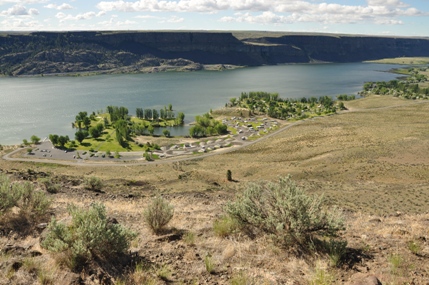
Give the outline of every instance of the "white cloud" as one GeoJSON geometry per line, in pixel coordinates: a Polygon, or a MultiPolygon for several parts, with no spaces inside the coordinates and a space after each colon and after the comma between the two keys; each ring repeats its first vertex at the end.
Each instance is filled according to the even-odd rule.
{"type": "Polygon", "coordinates": [[[45,3],[49,1],[47,0],[0,0],[0,5],[9,4],[17,3],[18,4],[36,4],[45,3]]]}
{"type": "Polygon", "coordinates": [[[310,0],[199,0],[144,0],[132,1],[116,0],[114,1],[102,1],[97,4],[97,8],[103,11],[140,12],[192,12],[215,13],[223,11],[230,11],[241,12],[233,17],[229,16],[221,18],[221,21],[236,22],[261,23],[282,23],[305,22],[342,23],[355,23],[365,21],[370,21],[373,23],[386,23],[397,24],[402,22],[397,17],[408,16],[424,15],[424,13],[398,0],[367,0],[367,5],[344,5],[336,3],[330,3],[324,2],[320,3],[310,0]]]}
{"type": "Polygon", "coordinates": [[[64,3],[60,5],[54,4],[50,3],[52,4],[45,5],[44,7],[50,9],[64,10],[68,10],[73,9],[73,6],[69,5],[71,4],[64,3]]]}
{"type": "Polygon", "coordinates": [[[60,22],[69,21],[88,20],[89,20],[95,17],[99,17],[104,15],[105,13],[102,11],[97,13],[90,11],[91,12],[81,13],[76,15],[66,14],[62,12],[58,12],[55,16],[56,18],[60,20],[60,22]]]}
{"type": "Polygon", "coordinates": [[[179,17],[175,16],[173,16],[167,20],[167,22],[172,23],[180,23],[184,21],[184,18],[179,17]]]}
{"type": "Polygon", "coordinates": [[[161,19],[163,18],[151,15],[139,15],[134,18],[141,19],[161,19]]]}
{"type": "Polygon", "coordinates": [[[37,21],[23,19],[21,18],[10,18],[4,20],[0,22],[0,26],[5,30],[34,30],[39,29],[44,26],[42,25],[37,21]]]}
{"type": "Polygon", "coordinates": [[[26,7],[19,4],[17,4],[8,9],[1,12],[0,14],[4,16],[16,16],[37,15],[39,14],[38,10],[33,8],[27,9],[26,7]]]}

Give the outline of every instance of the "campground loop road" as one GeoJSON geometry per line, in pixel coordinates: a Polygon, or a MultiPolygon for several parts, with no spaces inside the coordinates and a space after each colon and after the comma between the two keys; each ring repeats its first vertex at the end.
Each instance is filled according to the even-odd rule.
{"type": "MultiPolygon", "coordinates": [[[[236,151],[242,148],[247,147],[260,142],[276,135],[298,125],[310,120],[321,119],[329,116],[324,117],[315,117],[295,122],[285,126],[283,126],[278,129],[255,140],[249,141],[250,140],[240,141],[241,145],[224,148],[197,155],[194,154],[184,155],[152,161],[147,161],[135,160],[135,162],[117,162],[119,161],[111,162],[93,162],[81,159],[71,160],[40,159],[13,158],[12,155],[22,150],[22,148],[19,148],[1,157],[5,160],[10,161],[27,162],[46,163],[75,166],[107,167],[124,167],[142,165],[152,165],[165,164],[190,160],[195,160],[221,154],[224,154],[236,151]]],[[[367,109],[356,109],[340,112],[336,114],[343,114],[355,112],[372,111],[402,107],[413,104],[400,104],[402,105],[389,106],[367,109]]],[[[418,104],[429,103],[429,101],[418,101],[413,103],[418,104]]]]}
{"type": "Polygon", "coordinates": [[[16,158],[10,157],[14,154],[22,150],[22,148],[19,148],[1,157],[5,160],[12,161],[44,163],[48,163],[73,166],[101,166],[105,167],[110,166],[117,167],[126,166],[147,165],[160,164],[164,164],[183,161],[200,159],[216,155],[223,154],[239,150],[240,149],[254,144],[271,137],[292,127],[304,122],[305,120],[301,121],[298,121],[280,128],[255,140],[249,141],[250,140],[240,141],[242,145],[224,148],[197,155],[193,154],[185,155],[169,158],[165,158],[153,161],[145,161],[135,160],[135,162],[119,162],[117,161],[108,163],[106,162],[93,162],[81,159],[77,159],[72,161],[68,160],[47,159],[38,159],[16,158]]]}

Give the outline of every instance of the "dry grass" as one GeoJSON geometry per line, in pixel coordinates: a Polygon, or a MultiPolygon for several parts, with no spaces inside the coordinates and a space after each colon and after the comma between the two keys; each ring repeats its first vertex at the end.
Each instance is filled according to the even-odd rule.
{"type": "MultiPolygon", "coordinates": [[[[403,284],[417,277],[416,285],[429,277],[429,269],[427,264],[429,227],[429,136],[427,120],[429,106],[427,102],[406,101],[396,98],[375,96],[345,103],[351,111],[338,115],[304,121],[269,139],[231,153],[172,164],[146,165],[131,167],[81,167],[0,161],[0,169],[12,172],[32,170],[81,179],[86,176],[98,176],[105,182],[104,193],[98,193],[65,183],[59,193],[54,195],[54,211],[58,219],[66,218],[66,205],[72,202],[81,206],[100,201],[106,204],[108,215],[139,233],[130,250],[142,256],[153,270],[131,273],[125,280],[145,280],[159,284],[164,284],[156,270],[168,264],[169,280],[174,284],[211,283],[228,284],[233,276],[239,282],[245,278],[251,284],[304,284],[312,280],[317,259],[329,260],[322,256],[311,256],[306,259],[299,258],[272,244],[267,237],[260,236],[252,239],[241,233],[219,238],[213,231],[213,222],[223,215],[222,208],[248,181],[271,180],[289,174],[303,187],[312,193],[324,194],[329,203],[339,205],[347,210],[347,229],[342,235],[348,242],[348,247],[361,253],[364,258],[350,268],[329,269],[340,285],[352,279],[357,268],[364,273],[376,274],[383,284],[403,284]],[[153,196],[163,195],[174,205],[175,213],[165,236],[156,236],[144,225],[142,212],[153,196]],[[208,253],[211,257],[217,274],[208,274],[203,259],[208,253]],[[226,182],[225,173],[229,168],[236,182],[226,182]],[[418,243],[419,248],[412,250],[411,242],[418,243]],[[192,233],[193,237],[186,238],[186,233],[192,233]]],[[[38,246],[37,238],[16,239],[15,244],[41,251],[45,264],[55,264],[55,260],[38,246]]],[[[23,280],[29,276],[24,269],[9,273],[1,271],[0,283],[12,275],[23,280]]],[[[2,236],[0,240],[1,247],[5,246],[13,237],[2,236]]],[[[4,255],[0,259],[0,264],[6,264],[10,258],[4,255]]],[[[67,275],[60,270],[53,273],[60,278],[67,275]]]]}
{"type": "Polygon", "coordinates": [[[415,65],[428,64],[429,62],[429,57],[400,57],[398,58],[390,58],[378,60],[370,61],[367,62],[381,63],[388,64],[399,64],[410,65],[417,64],[415,65]]]}

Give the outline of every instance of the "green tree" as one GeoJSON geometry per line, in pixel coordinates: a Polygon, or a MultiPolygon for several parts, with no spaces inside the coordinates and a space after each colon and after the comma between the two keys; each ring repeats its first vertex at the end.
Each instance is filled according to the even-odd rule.
{"type": "Polygon", "coordinates": [[[153,125],[149,125],[148,127],[148,131],[151,136],[153,136],[155,130],[153,125]]]}
{"type": "Polygon", "coordinates": [[[119,144],[122,145],[128,140],[130,139],[129,135],[129,131],[128,124],[125,120],[121,119],[115,122],[115,129],[116,139],[119,144]]]}
{"type": "Polygon", "coordinates": [[[81,144],[84,139],[88,136],[88,132],[84,130],[80,130],[75,133],[75,137],[76,141],[77,141],[81,144]]]}
{"type": "Polygon", "coordinates": [[[152,112],[152,119],[155,120],[159,120],[159,112],[155,109],[153,109],[152,112]]]}
{"type": "Polygon", "coordinates": [[[183,125],[184,124],[185,114],[183,112],[179,112],[177,116],[177,122],[179,125],[183,125]]]}
{"type": "Polygon", "coordinates": [[[32,143],[34,144],[38,144],[40,142],[40,138],[35,135],[32,135],[31,138],[30,137],[32,143]]]}
{"type": "Polygon", "coordinates": [[[59,136],[55,134],[50,134],[49,136],[49,140],[51,141],[53,145],[57,145],[59,142],[59,136]]]}
{"type": "Polygon", "coordinates": [[[103,124],[100,123],[95,126],[90,128],[89,129],[89,133],[91,136],[92,137],[96,139],[97,138],[101,136],[103,129],[103,124]]]}
{"type": "Polygon", "coordinates": [[[58,141],[61,147],[65,147],[64,146],[68,141],[69,143],[69,137],[67,136],[59,136],[58,141]]]}
{"type": "Polygon", "coordinates": [[[164,136],[166,137],[170,137],[170,131],[168,129],[164,129],[163,132],[164,136]]]}

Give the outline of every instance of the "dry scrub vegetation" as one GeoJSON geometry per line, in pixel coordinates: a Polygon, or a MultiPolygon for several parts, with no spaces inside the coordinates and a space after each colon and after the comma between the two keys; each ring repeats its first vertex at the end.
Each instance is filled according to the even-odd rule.
{"type": "Polygon", "coordinates": [[[8,215],[1,215],[0,246],[0,284],[273,284],[376,284],[377,279],[383,284],[428,284],[429,276],[429,148],[428,102],[403,100],[398,98],[376,96],[344,103],[349,110],[337,115],[304,121],[269,139],[227,154],[169,164],[152,164],[129,167],[62,166],[50,164],[0,161],[0,170],[18,182],[26,180],[34,184],[37,191],[42,191],[53,201],[48,212],[60,223],[71,224],[71,218],[67,210],[70,204],[85,210],[98,203],[105,205],[107,223],[102,223],[106,229],[118,224],[132,231],[129,250],[112,258],[105,253],[85,262],[85,268],[73,271],[63,263],[64,253],[53,253],[40,245],[47,235],[46,220],[34,221],[30,230],[23,235],[18,228],[5,227],[7,219],[22,212],[18,206],[12,207],[8,215]],[[323,209],[332,209],[335,205],[342,209],[345,230],[336,231],[336,237],[314,236],[305,237],[304,250],[296,250],[272,237],[285,229],[284,225],[271,227],[268,234],[245,226],[232,218],[225,209],[227,204],[231,202],[247,188],[249,182],[275,181],[290,174],[299,188],[309,195],[324,195],[323,209]],[[145,211],[160,195],[174,213],[170,221],[159,230],[155,231],[145,223],[145,211]],[[102,188],[96,191],[85,188],[85,182],[91,177],[98,177],[102,182],[102,188]],[[227,181],[226,171],[231,170],[234,181],[227,181]],[[56,191],[47,191],[52,186],[56,191]]]}

